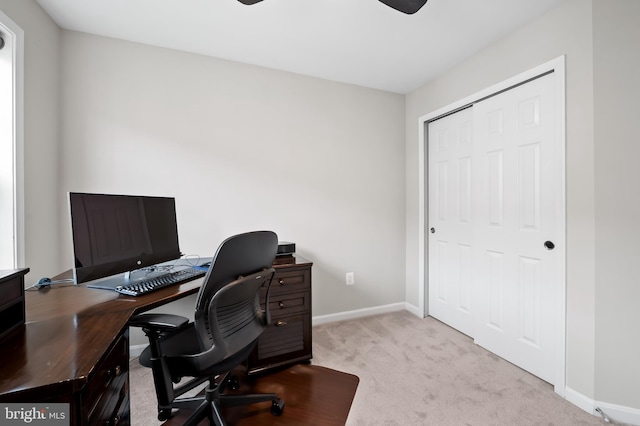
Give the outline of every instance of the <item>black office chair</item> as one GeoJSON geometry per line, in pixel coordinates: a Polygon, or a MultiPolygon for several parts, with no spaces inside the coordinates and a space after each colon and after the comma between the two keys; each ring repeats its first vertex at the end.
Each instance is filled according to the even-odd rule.
{"type": "Polygon", "coordinates": [[[171,417],[175,408],[198,405],[185,424],[194,425],[208,417],[211,424],[224,425],[220,410],[222,406],[231,406],[271,401],[271,414],[280,415],[284,408],[284,403],[276,394],[224,395],[225,389],[237,387],[237,379],[229,372],[246,361],[258,338],[269,322],[268,301],[270,284],[275,271],[272,266],[277,250],[277,235],[269,231],[258,231],[232,236],[220,244],[197,297],[194,322],[189,322],[187,318],[169,314],[143,314],[135,316],[130,322],[131,326],[141,327],[149,338],[150,344],[140,356],[140,364],[152,368],[158,403],[158,419],[163,421],[171,417]],[[204,397],[177,398],[208,380],[204,397]],[[261,288],[266,288],[267,300],[263,310],[259,301],[261,288]],[[179,385],[180,378],[190,378],[184,383],[179,385]]]}

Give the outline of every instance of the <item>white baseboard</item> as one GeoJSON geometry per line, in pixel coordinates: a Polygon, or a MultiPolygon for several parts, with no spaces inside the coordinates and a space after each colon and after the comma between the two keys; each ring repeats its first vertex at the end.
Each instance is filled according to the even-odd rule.
{"type": "Polygon", "coordinates": [[[146,344],[140,344],[138,345],[134,345],[130,346],[130,358],[132,359],[138,357],[139,357],[142,352],[148,345],[146,344]]]}
{"type": "Polygon", "coordinates": [[[629,425],[640,426],[640,409],[633,408],[594,400],[566,386],[565,391],[565,397],[568,401],[587,412],[601,418],[605,415],[614,425],[629,425]],[[601,409],[602,414],[595,409],[601,409]]]}
{"type": "Polygon", "coordinates": [[[424,317],[422,313],[418,307],[414,305],[407,303],[405,303],[405,310],[406,310],[411,313],[420,318],[422,318],[424,317]]]}
{"type": "Polygon", "coordinates": [[[583,410],[592,414],[595,414],[594,408],[595,410],[594,400],[589,398],[582,394],[568,387],[565,387],[565,399],[583,410]]]}
{"type": "Polygon", "coordinates": [[[392,304],[343,312],[318,316],[314,316],[312,319],[312,326],[328,323],[351,319],[355,319],[375,315],[399,311],[406,309],[406,303],[402,302],[392,304]]]}

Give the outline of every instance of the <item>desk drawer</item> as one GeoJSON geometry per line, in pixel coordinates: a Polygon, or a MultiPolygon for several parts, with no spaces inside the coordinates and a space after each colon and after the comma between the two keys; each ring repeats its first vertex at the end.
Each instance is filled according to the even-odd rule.
{"type": "Polygon", "coordinates": [[[0,293],[0,309],[6,304],[10,304],[14,303],[18,300],[22,299],[23,295],[24,282],[22,276],[13,278],[0,281],[0,287],[2,290],[0,293]]]}
{"type": "MultiPolygon", "coordinates": [[[[310,291],[311,288],[310,269],[301,269],[282,271],[278,271],[277,270],[272,282],[270,296],[272,298],[280,294],[291,292],[310,291]]],[[[263,300],[266,292],[263,288],[262,292],[263,300]]]]}
{"type": "Polygon", "coordinates": [[[124,404],[128,405],[128,366],[129,350],[128,331],[125,331],[117,340],[102,362],[97,366],[94,374],[82,394],[82,409],[84,414],[82,417],[88,419],[88,424],[108,424],[113,415],[118,412],[120,406],[124,404]]]}
{"type": "Polygon", "coordinates": [[[269,309],[272,319],[276,319],[306,312],[309,312],[310,308],[310,292],[304,292],[280,294],[270,297],[269,309]]]}
{"type": "Polygon", "coordinates": [[[259,339],[256,349],[252,354],[250,361],[250,372],[251,374],[279,366],[307,360],[312,358],[311,351],[311,336],[310,317],[306,314],[287,317],[276,319],[272,318],[272,322],[263,333],[259,339]]]}

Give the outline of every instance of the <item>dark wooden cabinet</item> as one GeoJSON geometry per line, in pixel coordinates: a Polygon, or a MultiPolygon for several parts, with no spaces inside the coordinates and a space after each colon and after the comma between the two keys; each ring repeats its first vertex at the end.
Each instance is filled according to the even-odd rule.
{"type": "Polygon", "coordinates": [[[30,270],[27,268],[15,270],[0,270],[0,339],[17,329],[24,326],[25,320],[24,283],[24,275],[30,270]]]}
{"type": "MultiPolygon", "coordinates": [[[[311,272],[312,262],[299,256],[295,255],[278,258],[274,264],[276,271],[269,297],[270,324],[260,337],[257,344],[248,361],[248,370],[250,374],[254,374],[298,362],[311,360],[312,356],[311,307],[311,272]]],[[[264,304],[267,290],[263,290],[260,303],[264,304]]]]}

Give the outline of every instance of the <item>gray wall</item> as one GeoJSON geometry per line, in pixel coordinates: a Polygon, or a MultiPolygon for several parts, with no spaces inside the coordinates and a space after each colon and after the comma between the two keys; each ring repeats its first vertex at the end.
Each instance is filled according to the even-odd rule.
{"type": "Polygon", "coordinates": [[[177,197],[181,246],[186,253],[211,256],[220,241],[232,233],[261,228],[274,229],[282,239],[297,242],[298,252],[314,261],[313,315],[323,315],[404,301],[404,124],[404,96],[174,51],[60,30],[34,0],[0,0],[0,9],[25,31],[25,173],[26,265],[33,271],[26,277],[29,283],[72,267],[66,194],[67,190],[168,195],[177,197]],[[356,286],[345,286],[344,273],[355,271],[356,286]]]}
{"type": "MultiPolygon", "coordinates": [[[[62,41],[61,163],[63,172],[59,196],[62,211],[64,191],[85,191],[176,196],[181,248],[185,253],[212,256],[221,240],[234,233],[257,229],[273,229],[282,240],[296,242],[298,253],[313,260],[313,315],[323,315],[404,301],[404,96],[181,52],[63,30],[62,41]],[[345,272],[355,271],[355,286],[345,286],[345,272]]],[[[67,222],[61,221],[63,247],[69,245],[67,222]]],[[[71,258],[66,252],[62,266],[71,267],[71,258]]]]}
{"type": "Polygon", "coordinates": [[[58,195],[59,169],[59,92],[60,72],[59,68],[60,38],[61,30],[34,1],[0,0],[0,10],[24,30],[24,153],[25,263],[31,270],[25,280],[31,284],[37,282],[39,278],[60,271],[59,209],[60,203],[58,195]]]}
{"type": "Polygon", "coordinates": [[[640,199],[637,185],[640,181],[640,129],[637,124],[640,62],[640,3],[636,0],[594,1],[594,105],[595,173],[596,177],[595,194],[595,243],[596,251],[595,274],[596,285],[595,320],[596,327],[595,362],[595,381],[596,399],[615,402],[624,406],[640,408],[640,361],[640,333],[637,328],[640,323],[640,282],[637,265],[640,258],[640,199]]]}
{"type": "Polygon", "coordinates": [[[640,179],[640,172],[633,164],[639,157],[637,126],[632,125],[637,108],[639,54],[637,21],[640,3],[632,0],[570,0],[450,70],[406,97],[407,175],[406,267],[408,303],[418,306],[418,263],[424,260],[418,258],[418,118],[517,74],[562,55],[566,55],[566,151],[567,253],[567,387],[592,400],[640,408],[640,395],[637,391],[640,373],[636,355],[640,352],[640,337],[635,329],[640,321],[637,307],[640,292],[633,266],[639,254],[637,219],[640,205],[637,195],[625,196],[621,188],[633,188],[640,179]]]}

